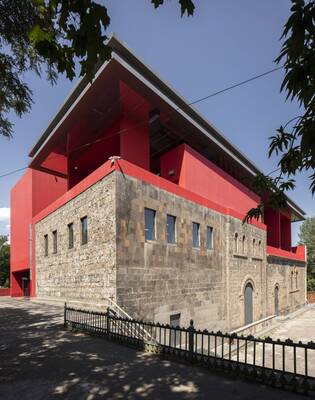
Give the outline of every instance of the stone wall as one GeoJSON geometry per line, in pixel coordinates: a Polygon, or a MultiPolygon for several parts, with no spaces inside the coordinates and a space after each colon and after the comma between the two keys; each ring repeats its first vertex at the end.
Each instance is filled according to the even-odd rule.
{"type": "Polygon", "coordinates": [[[232,330],[245,324],[245,316],[244,291],[247,283],[250,282],[254,290],[253,295],[253,320],[255,321],[263,318],[267,316],[266,311],[266,256],[264,251],[266,244],[266,232],[252,225],[244,224],[238,219],[234,218],[230,218],[229,229],[229,267],[228,271],[229,277],[229,308],[230,320],[229,329],[232,330]]]}
{"type": "Polygon", "coordinates": [[[98,301],[110,296],[115,300],[116,288],[116,249],[115,196],[115,176],[112,174],[101,180],[42,220],[35,225],[36,267],[36,292],[38,297],[45,297],[60,298],[70,300],[89,300],[98,301]],[[80,219],[86,215],[88,219],[88,244],[81,245],[81,238],[80,219]],[[74,223],[74,248],[68,249],[68,223],[74,223]],[[53,255],[53,243],[52,234],[53,230],[57,230],[58,244],[57,253],[53,255]],[[48,234],[49,242],[49,254],[45,257],[44,235],[48,234]]]}
{"type": "Polygon", "coordinates": [[[234,330],[244,325],[244,288],[249,281],[254,289],[253,304],[254,322],[275,313],[274,287],[279,287],[279,313],[286,313],[294,310],[305,303],[305,263],[292,262],[266,256],[266,232],[252,225],[244,224],[239,219],[219,213],[117,171],[98,182],[35,225],[36,267],[37,296],[97,302],[109,297],[133,316],[169,324],[171,315],[180,313],[180,325],[187,326],[192,317],[197,327],[215,330],[234,330]],[[144,235],[144,207],[156,210],[156,240],[146,241],[144,235]],[[166,238],[166,223],[167,213],[176,217],[176,244],[168,244],[166,238]],[[80,218],[88,216],[88,243],[82,246],[80,238],[80,218]],[[200,247],[194,248],[192,244],[192,222],[200,223],[200,247]],[[206,226],[213,227],[213,249],[206,249],[206,226]],[[68,223],[74,223],[74,249],[68,249],[68,223]],[[58,249],[55,255],[52,250],[52,233],[55,229],[58,233],[58,249]],[[49,256],[44,255],[44,237],[47,233],[49,237],[49,256]],[[291,277],[293,271],[294,283],[291,277]]]}
{"type": "Polygon", "coordinates": [[[226,278],[226,257],[227,217],[148,184],[126,176],[118,175],[117,188],[117,302],[133,315],[163,323],[169,323],[171,314],[181,313],[180,323],[188,326],[190,318],[193,318],[196,326],[215,329],[225,329],[227,325],[226,278]],[[144,206],[156,210],[156,240],[146,242],[144,236],[144,206]],[[168,244],[166,240],[166,218],[168,213],[176,217],[176,244],[168,244]],[[192,248],[192,222],[200,222],[200,248],[192,248]],[[213,227],[214,237],[214,245],[212,250],[206,250],[206,225],[213,227]]]}
{"type": "Polygon", "coordinates": [[[292,312],[306,303],[306,268],[304,263],[295,261],[291,261],[284,259],[269,256],[267,261],[267,299],[268,301],[267,310],[269,314],[275,314],[275,287],[279,287],[279,314],[285,314],[292,312]]]}

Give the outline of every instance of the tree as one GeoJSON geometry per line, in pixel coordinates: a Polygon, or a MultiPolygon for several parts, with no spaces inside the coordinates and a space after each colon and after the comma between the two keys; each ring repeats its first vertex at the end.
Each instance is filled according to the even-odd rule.
{"type": "Polygon", "coordinates": [[[10,246],[8,242],[7,241],[7,236],[0,236],[0,287],[9,287],[10,285],[10,246]]]}
{"type": "MultiPolygon", "coordinates": [[[[33,71],[39,76],[45,68],[49,82],[55,83],[59,73],[64,73],[71,80],[76,76],[76,60],[80,66],[79,75],[87,74],[91,81],[95,64],[100,59],[104,61],[109,59],[111,55],[111,49],[106,43],[106,38],[105,32],[111,22],[106,7],[92,0],[0,0],[0,135],[11,138],[13,126],[8,117],[8,113],[13,111],[20,117],[31,109],[32,101],[32,92],[26,83],[22,81],[21,76],[25,71],[33,71]]],[[[194,3],[190,0],[178,0],[182,14],[192,15],[194,11],[194,3]]],[[[150,0],[156,9],[163,4],[165,0],[150,0]]]]}
{"type": "MultiPolygon", "coordinates": [[[[287,204],[286,192],[293,189],[295,185],[294,175],[302,171],[307,171],[309,175],[311,193],[315,194],[315,4],[314,0],[310,1],[298,0],[292,0],[291,14],[284,27],[281,39],[285,39],[279,55],[275,61],[278,65],[283,62],[285,74],[280,90],[286,90],[287,99],[295,100],[299,102],[301,110],[300,115],[294,116],[277,130],[277,134],[270,137],[269,156],[276,154],[279,158],[277,176],[259,174],[253,181],[252,186],[254,191],[263,197],[263,201],[275,209],[286,208],[287,204]]],[[[263,203],[250,210],[245,217],[245,221],[254,218],[258,219],[263,216],[263,203]]]]}
{"type": "Polygon", "coordinates": [[[315,279],[315,216],[306,219],[300,227],[299,234],[299,244],[304,244],[307,248],[307,256],[308,262],[307,260],[308,273],[311,277],[312,275],[315,279]]]}

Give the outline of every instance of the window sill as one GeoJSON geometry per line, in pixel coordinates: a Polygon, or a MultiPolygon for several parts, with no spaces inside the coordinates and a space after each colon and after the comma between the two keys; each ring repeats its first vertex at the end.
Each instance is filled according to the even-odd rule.
{"type": "Polygon", "coordinates": [[[147,239],[146,238],[145,243],[149,244],[153,244],[157,242],[155,239],[151,240],[147,239]]]}
{"type": "Polygon", "coordinates": [[[248,259],[248,256],[240,254],[233,254],[233,255],[235,258],[248,259]]]}
{"type": "Polygon", "coordinates": [[[263,257],[259,256],[252,256],[252,260],[259,260],[259,261],[263,260],[263,257]]]}
{"type": "Polygon", "coordinates": [[[296,289],[294,290],[290,290],[289,293],[290,294],[296,293],[300,291],[300,289],[296,289]]]}

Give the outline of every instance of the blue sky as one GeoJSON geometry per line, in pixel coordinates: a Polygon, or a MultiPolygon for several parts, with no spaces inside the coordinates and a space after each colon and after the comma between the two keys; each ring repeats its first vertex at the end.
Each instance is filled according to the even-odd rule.
{"type": "MultiPolygon", "coordinates": [[[[237,0],[211,0],[207,1],[195,0],[196,10],[193,18],[181,18],[176,0],[166,1],[164,6],[155,11],[148,0],[105,1],[112,20],[108,33],[114,31],[147,64],[189,101],[219,90],[234,83],[264,72],[275,67],[273,61],[279,52],[282,28],[289,14],[290,0],[237,0]]],[[[205,101],[195,107],[259,167],[267,173],[276,168],[276,160],[267,158],[268,139],[280,125],[299,114],[297,103],[285,102],[285,95],[278,93],[284,72],[278,71],[270,75],[205,101]]],[[[28,164],[28,152],[54,115],[75,82],[69,82],[61,75],[57,85],[52,87],[47,83],[44,73],[41,79],[32,74],[27,74],[23,77],[33,90],[34,105],[31,112],[20,119],[12,115],[14,126],[14,138],[9,141],[0,137],[0,174],[23,167],[28,164]]],[[[23,173],[17,173],[5,178],[0,178],[0,234],[9,233],[8,209],[10,205],[10,189],[23,173]]],[[[310,215],[315,215],[314,200],[309,191],[307,177],[303,175],[297,178],[298,184],[296,190],[289,195],[310,215]]],[[[294,238],[296,241],[298,225],[294,224],[294,238]]]]}

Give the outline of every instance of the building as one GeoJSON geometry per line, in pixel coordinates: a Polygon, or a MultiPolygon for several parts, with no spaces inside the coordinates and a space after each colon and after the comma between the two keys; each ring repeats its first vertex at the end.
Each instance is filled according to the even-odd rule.
{"type": "Polygon", "coordinates": [[[193,316],[195,324],[205,328],[231,330],[279,313],[288,313],[306,303],[306,256],[304,246],[291,247],[291,223],[303,219],[304,212],[289,198],[288,209],[280,212],[265,207],[264,221],[241,223],[247,211],[259,203],[261,199],[249,188],[249,181],[260,171],[254,164],[117,39],[113,36],[110,40],[113,51],[111,60],[99,66],[94,81],[90,84],[85,77],[76,86],[29,154],[31,158],[28,170],[11,191],[11,296],[29,295],[48,299],[75,300],[86,302],[99,302],[110,298],[131,315],[162,322],[187,324],[193,316]]]}

